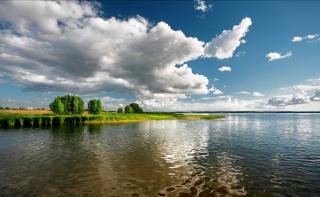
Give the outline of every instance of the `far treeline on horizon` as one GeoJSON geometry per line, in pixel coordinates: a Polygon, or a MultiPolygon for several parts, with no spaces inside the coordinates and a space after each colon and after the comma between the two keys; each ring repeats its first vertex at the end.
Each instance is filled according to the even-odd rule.
{"type": "MultiPolygon", "coordinates": [[[[87,110],[89,114],[99,114],[104,111],[105,111],[105,107],[99,99],[95,99],[89,100],[87,104],[87,108],[85,108],[85,104],[82,98],[78,96],[69,94],[64,96],[59,96],[57,97],[50,103],[49,108],[40,108],[36,109],[28,108],[21,107],[17,108],[4,107],[0,106],[0,110],[44,110],[48,109],[52,112],[57,115],[68,115],[81,114],[86,110],[87,110]]],[[[143,113],[143,109],[137,104],[136,103],[132,103],[122,108],[118,108],[116,112],[119,113],[143,113]]]]}

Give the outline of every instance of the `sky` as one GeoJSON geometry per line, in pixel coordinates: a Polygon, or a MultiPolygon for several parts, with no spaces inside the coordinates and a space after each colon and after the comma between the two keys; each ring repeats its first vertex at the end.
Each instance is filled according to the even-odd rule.
{"type": "Polygon", "coordinates": [[[319,17],[320,1],[189,1],[121,1],[89,1],[0,1],[0,106],[19,107],[48,108],[49,103],[58,95],[73,94],[81,96],[85,101],[94,98],[102,99],[106,110],[114,110],[132,102],[137,102],[147,111],[297,111],[320,111],[320,34],[319,17]]]}

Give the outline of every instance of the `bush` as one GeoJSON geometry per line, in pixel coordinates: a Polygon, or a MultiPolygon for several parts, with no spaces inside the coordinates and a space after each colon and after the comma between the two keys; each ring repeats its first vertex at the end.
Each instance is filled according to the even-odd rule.
{"type": "Polygon", "coordinates": [[[117,113],[123,113],[123,109],[121,108],[120,107],[117,111],[117,113]]]}
{"type": "Polygon", "coordinates": [[[84,109],[84,103],[82,99],[80,97],[72,95],[64,95],[66,96],[56,97],[54,100],[50,105],[50,110],[56,114],[82,114],[84,109]]]}
{"type": "Polygon", "coordinates": [[[41,118],[39,117],[33,117],[33,126],[35,127],[39,127],[41,122],[41,118]]]}
{"type": "Polygon", "coordinates": [[[23,126],[26,127],[31,127],[32,125],[32,118],[30,117],[23,117],[23,126]]]}
{"type": "Polygon", "coordinates": [[[92,99],[94,100],[90,100],[88,103],[88,110],[90,114],[97,114],[101,113],[102,109],[103,111],[103,106],[100,100],[92,99]]]}
{"type": "Polygon", "coordinates": [[[10,121],[11,123],[10,119],[2,119],[1,121],[0,119],[1,123],[1,127],[4,128],[9,128],[11,126],[10,121]]]}
{"type": "Polygon", "coordinates": [[[16,118],[14,121],[14,125],[16,128],[20,128],[23,124],[23,120],[20,118],[16,118]]]}
{"type": "Polygon", "coordinates": [[[52,123],[52,117],[48,116],[43,116],[45,117],[41,117],[41,125],[44,127],[50,127],[52,123]]]}
{"type": "Polygon", "coordinates": [[[62,116],[55,116],[57,117],[53,117],[52,121],[52,125],[57,126],[62,125],[64,122],[64,117],[62,116]]]}

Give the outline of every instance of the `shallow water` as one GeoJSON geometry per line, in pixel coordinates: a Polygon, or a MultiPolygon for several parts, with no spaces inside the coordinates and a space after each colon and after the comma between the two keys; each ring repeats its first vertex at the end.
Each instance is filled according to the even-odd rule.
{"type": "Polygon", "coordinates": [[[94,125],[45,129],[16,129],[0,130],[0,196],[69,196],[198,196],[212,196],[221,194],[235,196],[319,196],[320,189],[320,114],[227,114],[225,119],[215,120],[181,120],[149,121],[138,123],[99,125],[94,125]]]}

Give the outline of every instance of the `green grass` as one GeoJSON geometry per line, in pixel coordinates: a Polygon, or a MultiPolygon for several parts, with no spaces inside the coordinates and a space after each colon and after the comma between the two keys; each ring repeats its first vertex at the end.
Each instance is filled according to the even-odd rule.
{"type": "Polygon", "coordinates": [[[117,123],[134,121],[157,120],[164,120],[187,119],[191,120],[198,119],[213,119],[222,118],[225,116],[209,115],[189,115],[170,113],[153,113],[131,114],[124,114],[104,112],[98,115],[87,115],[89,114],[81,115],[66,115],[32,114],[23,114],[3,113],[2,114],[0,110],[0,128],[17,127],[32,127],[30,126],[38,127],[40,126],[45,127],[56,126],[64,124],[73,125],[77,124],[94,123],[117,123]]]}

